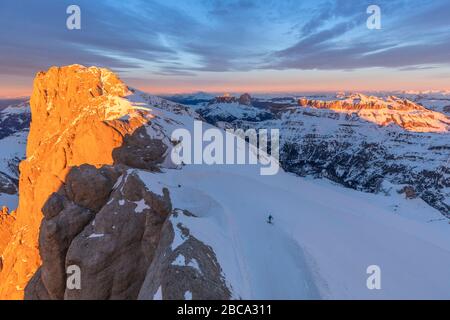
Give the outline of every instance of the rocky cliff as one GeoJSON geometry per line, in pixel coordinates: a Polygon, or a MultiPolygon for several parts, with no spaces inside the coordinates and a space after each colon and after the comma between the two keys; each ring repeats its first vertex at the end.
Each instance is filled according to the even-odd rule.
{"type": "Polygon", "coordinates": [[[352,94],[344,99],[328,101],[314,100],[303,98],[298,100],[299,106],[320,109],[332,110],[337,113],[343,113],[350,117],[357,117],[382,126],[396,125],[408,131],[417,132],[448,132],[450,127],[450,119],[445,115],[441,113],[429,110],[424,107],[406,99],[402,99],[394,96],[390,96],[384,99],[372,96],[367,96],[363,94],[352,94]]]}
{"type": "MultiPolygon", "coordinates": [[[[184,112],[193,120],[193,116],[181,107],[143,94],[136,94],[111,72],[105,69],[74,65],[60,68],[54,67],[36,76],[31,103],[32,120],[27,147],[27,158],[20,164],[19,204],[11,237],[2,254],[2,269],[0,273],[0,298],[19,299],[25,297],[31,299],[136,299],[141,290],[141,298],[152,298],[155,280],[160,285],[165,278],[168,283],[163,287],[165,297],[181,298],[180,284],[167,275],[171,268],[148,271],[157,274],[158,279],[147,274],[147,270],[156,259],[170,261],[166,242],[170,240],[172,227],[167,218],[173,214],[168,191],[161,196],[151,192],[133,170],[159,171],[162,166],[171,166],[167,161],[168,150],[172,145],[162,125],[175,124],[175,120],[154,112],[149,105],[153,103],[175,118],[184,112]],[[77,265],[82,271],[81,290],[70,291],[66,288],[67,268],[77,265]],[[142,288],[147,275],[146,287],[142,288]]],[[[229,295],[225,285],[220,286],[221,279],[216,267],[216,273],[206,271],[191,284],[196,297],[225,298],[229,295]],[[217,290],[205,290],[205,283],[212,282],[219,284],[217,290]]],[[[206,247],[197,251],[198,255],[211,254],[206,247]]],[[[191,244],[198,247],[202,244],[191,244]]]]}
{"type": "Polygon", "coordinates": [[[252,97],[247,93],[242,95],[238,98],[233,96],[229,96],[217,97],[206,103],[202,103],[195,110],[208,122],[215,125],[221,122],[232,122],[236,120],[262,121],[274,118],[272,114],[265,110],[252,106],[252,97]]]}
{"type": "MultiPolygon", "coordinates": [[[[4,207],[0,209],[0,254],[4,249],[10,240],[12,236],[13,224],[15,220],[15,218],[14,214],[10,214],[8,208],[4,207]]],[[[0,259],[0,273],[3,268],[3,259],[0,259]]]]}

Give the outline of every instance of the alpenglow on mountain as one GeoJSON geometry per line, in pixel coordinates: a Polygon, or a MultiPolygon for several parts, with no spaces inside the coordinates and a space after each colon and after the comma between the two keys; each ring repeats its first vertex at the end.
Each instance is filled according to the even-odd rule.
{"type": "Polygon", "coordinates": [[[450,226],[445,216],[449,214],[448,130],[448,118],[443,112],[434,112],[411,101],[392,97],[347,96],[328,102],[298,97],[290,99],[269,98],[215,99],[188,106],[166,100],[129,87],[108,69],[72,65],[52,68],[36,75],[30,100],[31,124],[28,131],[29,112],[26,106],[1,110],[0,119],[9,118],[13,128],[0,140],[26,141],[26,152],[19,147],[9,154],[0,149],[2,159],[12,164],[1,169],[8,179],[2,192],[12,205],[18,195],[18,207],[0,215],[0,299],[23,299],[353,299],[450,298],[450,226]],[[177,142],[171,139],[172,132],[179,128],[193,130],[195,120],[204,120],[205,128],[279,128],[282,142],[281,162],[284,169],[274,176],[261,176],[258,165],[173,165],[170,155],[177,142]],[[367,267],[375,263],[383,267],[385,290],[367,290],[367,267]],[[81,271],[81,288],[68,288],[66,269],[76,265],[81,271]],[[14,164],[23,158],[18,175],[14,164]]]}

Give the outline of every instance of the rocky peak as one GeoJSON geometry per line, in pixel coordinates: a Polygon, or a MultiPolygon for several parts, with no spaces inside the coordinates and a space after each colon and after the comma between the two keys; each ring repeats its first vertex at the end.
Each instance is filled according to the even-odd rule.
{"type": "Polygon", "coordinates": [[[108,70],[94,67],[87,68],[79,65],[72,65],[64,68],[52,67],[46,72],[39,72],[34,81],[33,91],[30,102],[32,115],[31,133],[28,142],[27,155],[31,156],[36,148],[42,140],[50,139],[60,132],[61,128],[66,128],[72,125],[84,115],[91,114],[99,119],[105,119],[109,100],[125,96],[128,90],[124,83],[114,74],[108,70]]]}
{"type": "Polygon", "coordinates": [[[444,114],[430,110],[409,100],[399,98],[395,96],[389,96],[385,98],[381,98],[358,93],[343,96],[336,100],[325,101],[323,100],[313,100],[302,98],[298,100],[298,105],[305,108],[310,108],[324,110],[329,110],[335,113],[343,113],[351,116],[355,115],[364,120],[375,123],[381,126],[396,125],[408,131],[419,132],[448,132],[450,125],[450,119],[444,114]]]}
{"type": "MultiPolygon", "coordinates": [[[[20,164],[19,205],[13,226],[8,226],[6,235],[0,234],[0,239],[9,239],[0,246],[2,257],[0,276],[0,299],[136,299],[139,294],[142,299],[153,298],[155,291],[154,285],[163,286],[163,297],[182,298],[187,285],[196,298],[222,299],[230,297],[230,293],[223,281],[219,266],[214,261],[209,263],[215,254],[193,236],[189,245],[175,251],[170,248],[174,238],[174,227],[169,219],[174,213],[169,192],[163,190],[162,195],[154,193],[140,178],[139,172],[153,173],[174,165],[167,159],[172,145],[168,134],[177,126],[186,127],[197,116],[184,107],[128,88],[117,76],[105,69],[72,65],[38,73],[35,80],[31,102],[32,120],[27,148],[27,158],[20,164]],[[197,259],[206,263],[199,275],[189,267],[173,268],[172,263],[180,253],[187,255],[195,246],[197,259]],[[73,291],[66,287],[66,270],[71,264],[82,268],[82,290],[73,291]],[[184,275],[190,279],[181,285],[175,278],[184,275]]],[[[0,227],[7,225],[0,220],[0,227]]]]}
{"type": "Polygon", "coordinates": [[[238,100],[241,105],[245,105],[250,106],[252,104],[252,100],[251,96],[247,93],[246,93],[242,95],[241,95],[239,99],[240,100],[238,100]]]}
{"type": "MultiPolygon", "coordinates": [[[[67,175],[77,166],[88,164],[99,167],[129,160],[125,157],[114,154],[114,150],[128,144],[136,131],[140,130],[150,116],[144,112],[135,112],[134,118],[123,121],[118,119],[130,110],[131,104],[124,98],[128,93],[128,88],[117,76],[108,70],[94,67],[89,68],[78,65],[72,65],[65,67],[52,67],[46,72],[39,72],[36,76],[30,102],[32,118],[27,145],[27,158],[20,164],[19,201],[11,242],[3,249],[3,269],[0,275],[0,298],[21,298],[27,283],[41,262],[37,247],[39,228],[42,218],[42,208],[52,194],[64,187],[67,175]]],[[[159,159],[161,155],[146,157],[141,150],[140,155],[149,161],[141,164],[151,166],[153,159],[159,159]]],[[[144,138],[150,139],[145,132],[140,132],[144,138]]],[[[161,154],[166,151],[162,147],[161,154]]]]}
{"type": "Polygon", "coordinates": [[[238,98],[227,94],[217,97],[211,101],[210,100],[210,105],[214,104],[225,103],[238,103],[241,105],[251,106],[252,102],[252,100],[251,96],[247,93],[245,93],[238,98]]]}
{"type": "Polygon", "coordinates": [[[226,94],[227,95],[219,96],[217,97],[210,102],[210,104],[225,103],[235,103],[237,102],[237,98],[233,96],[226,94]]]}

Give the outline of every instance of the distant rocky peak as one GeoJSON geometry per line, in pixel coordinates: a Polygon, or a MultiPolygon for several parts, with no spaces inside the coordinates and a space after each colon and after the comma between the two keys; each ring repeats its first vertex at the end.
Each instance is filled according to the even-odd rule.
{"type": "Polygon", "coordinates": [[[247,93],[244,93],[244,94],[240,96],[239,101],[240,104],[250,106],[252,104],[252,100],[251,96],[247,93]]]}
{"type": "MultiPolygon", "coordinates": [[[[14,225],[17,230],[27,230],[19,233],[16,232],[0,253],[2,257],[2,269],[0,273],[0,283],[5,285],[0,286],[0,299],[7,297],[15,299],[23,298],[24,289],[42,261],[38,249],[39,232],[43,214],[42,208],[50,201],[53,192],[71,197],[74,187],[66,182],[75,173],[80,172],[80,195],[76,197],[76,203],[69,206],[71,220],[67,225],[76,226],[78,217],[84,223],[98,207],[92,201],[108,196],[112,182],[126,167],[157,171],[170,153],[166,150],[171,144],[162,128],[163,120],[158,124],[147,101],[134,102],[132,98],[137,99],[125,84],[112,72],[101,68],[72,65],[63,67],[52,67],[46,72],[39,72],[35,79],[30,104],[32,118],[27,143],[27,156],[20,166],[19,189],[19,204],[14,225]],[[71,210],[79,205],[83,208],[79,213],[79,217],[71,210]],[[105,195],[99,196],[104,185],[109,188],[105,195]],[[17,260],[17,256],[25,257],[21,260],[17,260]],[[87,165],[88,169],[79,169],[87,165]]],[[[48,274],[55,274],[54,270],[50,270],[48,274]]],[[[157,103],[162,105],[162,99],[157,103]]],[[[48,290],[54,292],[47,286],[48,290]]]]}
{"type": "Polygon", "coordinates": [[[49,116],[55,111],[55,105],[59,106],[56,110],[57,113],[66,112],[68,117],[81,111],[80,108],[85,107],[87,102],[92,109],[97,107],[108,98],[113,97],[124,97],[129,91],[127,86],[113,73],[106,69],[95,67],[86,67],[79,65],[73,65],[65,67],[52,67],[46,72],[39,72],[36,77],[34,83],[33,94],[31,98],[31,106],[38,110],[32,110],[34,116],[40,116],[43,114],[49,116]],[[72,104],[70,109],[66,108],[68,104],[72,104]]]}
{"type": "Polygon", "coordinates": [[[249,93],[244,93],[238,98],[229,94],[224,94],[223,96],[219,96],[210,102],[210,104],[225,103],[238,103],[241,105],[251,106],[252,104],[252,98],[249,93]]]}
{"type": "Polygon", "coordinates": [[[349,115],[356,115],[362,119],[375,123],[381,126],[386,126],[393,124],[399,126],[408,131],[421,132],[448,132],[450,127],[450,119],[444,114],[430,110],[409,100],[393,96],[388,96],[384,98],[366,95],[359,93],[353,93],[349,95],[341,95],[339,99],[326,101],[322,100],[314,100],[305,98],[301,98],[297,101],[300,107],[328,110],[338,113],[345,113],[349,115]]]}
{"type": "Polygon", "coordinates": [[[223,103],[233,103],[237,102],[237,101],[236,97],[232,96],[228,94],[223,94],[225,95],[219,96],[217,97],[210,102],[210,104],[223,103]]]}

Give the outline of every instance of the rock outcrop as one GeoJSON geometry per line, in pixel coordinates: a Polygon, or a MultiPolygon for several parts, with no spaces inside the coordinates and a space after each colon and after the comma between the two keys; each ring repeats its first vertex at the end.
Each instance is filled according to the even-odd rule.
{"type": "Polygon", "coordinates": [[[247,93],[246,93],[242,95],[241,95],[238,100],[241,105],[245,105],[250,106],[252,104],[252,100],[251,96],[247,93]]]}
{"type": "Polygon", "coordinates": [[[176,223],[176,219],[181,215],[195,218],[195,215],[187,211],[175,209],[172,213],[171,219],[166,220],[161,232],[162,236],[158,247],[154,254],[154,258],[149,268],[144,282],[139,293],[139,299],[146,300],[160,299],[177,300],[193,299],[198,300],[229,300],[231,297],[231,293],[224,280],[222,274],[222,270],[211,247],[207,246],[190,234],[189,230],[180,223],[176,223]],[[176,232],[180,232],[185,240],[179,247],[172,248],[171,244],[173,243],[176,232]]]}
{"type": "Polygon", "coordinates": [[[0,209],[0,273],[3,268],[3,259],[2,254],[4,249],[10,240],[12,236],[13,222],[14,224],[15,219],[14,215],[10,214],[8,208],[4,207],[0,209]]]}
{"type": "Polygon", "coordinates": [[[202,106],[196,110],[206,121],[214,125],[217,125],[221,122],[232,122],[236,120],[262,121],[272,119],[273,115],[269,112],[261,108],[257,108],[252,105],[253,100],[249,94],[243,94],[238,98],[228,95],[220,97],[217,97],[202,106]]]}
{"type": "Polygon", "coordinates": [[[304,98],[298,99],[298,104],[303,107],[308,107],[318,109],[326,109],[341,113],[345,113],[351,116],[355,115],[360,118],[377,124],[381,126],[387,126],[391,124],[397,125],[405,130],[415,132],[447,132],[450,127],[450,119],[441,113],[429,110],[411,101],[392,96],[384,100],[376,97],[372,97],[361,94],[354,94],[342,100],[323,101],[319,100],[311,100],[304,98]]]}
{"type": "Polygon", "coordinates": [[[173,222],[179,214],[189,214],[173,208],[168,190],[164,188],[162,196],[149,190],[140,178],[137,170],[127,169],[121,165],[103,167],[99,169],[88,165],[82,165],[68,175],[65,188],[50,197],[43,209],[44,217],[40,232],[40,251],[42,259],[42,265],[28,284],[25,297],[31,299],[154,299],[158,288],[162,291],[161,298],[168,299],[184,299],[184,293],[188,291],[192,293],[194,299],[229,299],[231,295],[222,278],[221,269],[215,258],[213,250],[189,234],[189,229],[183,229],[189,239],[174,250],[171,249],[175,234],[174,230],[180,227],[173,222]],[[81,285],[79,289],[72,289],[66,286],[67,276],[66,272],[72,266],[77,266],[81,272],[81,285]],[[174,262],[180,255],[197,263],[197,268],[181,265],[175,266],[174,262]],[[86,180],[93,181],[98,197],[90,197],[84,187],[86,180]]]}
{"type": "Polygon", "coordinates": [[[247,93],[243,94],[238,98],[227,94],[223,96],[219,96],[214,99],[211,101],[209,101],[209,104],[220,103],[238,103],[242,105],[251,106],[252,102],[252,100],[251,96],[247,93]]]}
{"type": "MultiPolygon", "coordinates": [[[[114,113],[121,111],[118,99],[128,93],[128,88],[112,73],[104,69],[90,68],[75,65],[62,68],[53,67],[47,72],[40,72],[35,78],[31,102],[32,121],[27,146],[27,159],[20,164],[19,205],[17,212],[17,221],[14,227],[12,239],[3,254],[3,269],[0,275],[0,298],[22,298],[24,288],[41,262],[38,252],[38,238],[39,228],[42,218],[42,208],[52,194],[64,187],[67,175],[75,167],[86,163],[98,167],[114,163],[113,150],[123,145],[125,137],[133,133],[136,128],[143,126],[139,118],[126,123],[113,118],[114,113]]],[[[88,187],[93,181],[88,181],[85,186],[90,191],[94,191],[88,187]]]]}
{"type": "MultiPolygon", "coordinates": [[[[168,160],[169,148],[173,147],[164,126],[182,125],[182,116],[192,120],[197,116],[184,107],[131,90],[112,73],[105,69],[72,65],[39,73],[35,80],[31,102],[32,120],[27,148],[27,159],[20,164],[19,206],[9,242],[4,249],[0,279],[0,299],[126,299],[149,298],[150,284],[158,283],[167,298],[179,298],[187,289],[176,282],[181,273],[166,274],[167,269],[159,270],[161,260],[167,261],[165,256],[173,236],[172,216],[177,214],[167,189],[161,195],[153,192],[139,177],[139,171],[159,172],[161,168],[174,166],[168,160]],[[74,289],[67,285],[68,271],[73,265],[81,271],[81,286],[74,289]],[[159,111],[155,113],[152,108],[143,108],[142,104],[158,105],[159,111]],[[173,118],[163,116],[169,113],[173,118]]],[[[194,246],[198,248],[202,269],[188,284],[195,298],[229,298],[230,294],[222,278],[220,267],[214,259],[214,253],[209,247],[192,237],[193,245],[177,250],[189,257],[194,246]]]]}

